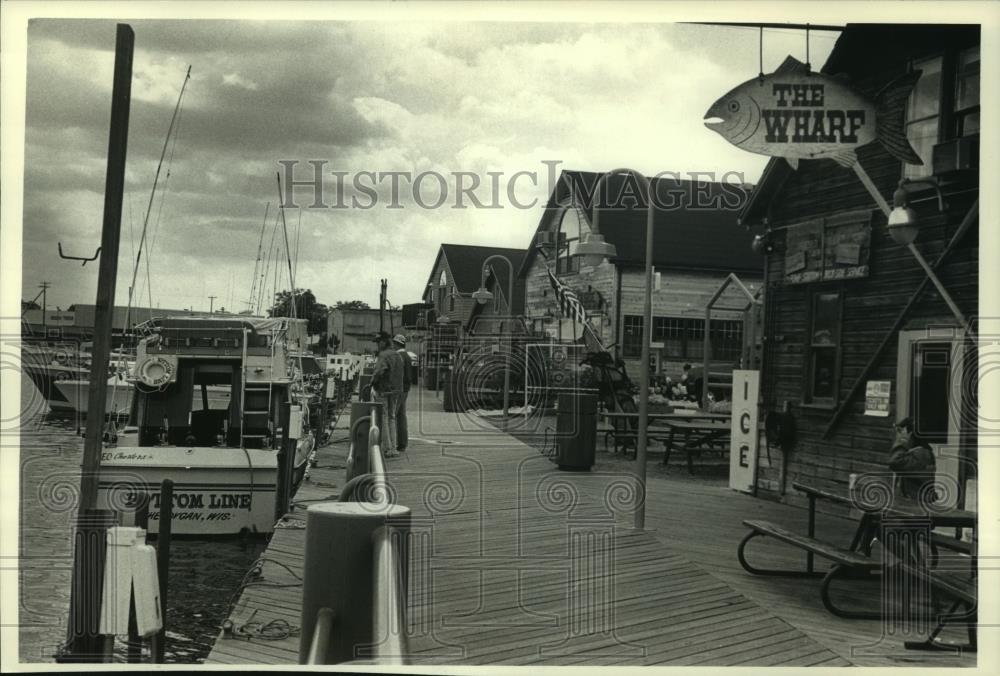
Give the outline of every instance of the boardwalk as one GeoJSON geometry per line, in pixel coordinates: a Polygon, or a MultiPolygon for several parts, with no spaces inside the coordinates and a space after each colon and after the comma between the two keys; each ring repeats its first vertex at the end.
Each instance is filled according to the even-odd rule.
{"type": "MultiPolygon", "coordinates": [[[[432,392],[411,396],[413,439],[407,455],[389,464],[396,501],[413,509],[415,542],[409,580],[409,618],[413,664],[606,665],[888,665],[914,660],[952,666],[975,661],[904,653],[896,643],[858,651],[881,634],[879,623],[839,620],[822,610],[815,580],[754,579],[737,567],[734,547],[742,535],[741,518],[761,515],[791,523],[803,517],[803,511],[736,494],[711,483],[652,476],[649,486],[647,532],[630,530],[634,479],[620,469],[578,473],[561,472],[534,448],[473,420],[443,413],[432,392]]],[[[232,614],[234,624],[280,620],[299,625],[304,512],[298,509],[274,536],[264,558],[261,580],[244,591],[232,614]]],[[[208,663],[297,663],[298,636],[278,641],[218,639],[208,663]]],[[[344,446],[328,447],[296,499],[303,505],[337,495],[343,482],[344,446]]],[[[832,522],[826,525],[844,530],[848,524],[832,522]]]]}

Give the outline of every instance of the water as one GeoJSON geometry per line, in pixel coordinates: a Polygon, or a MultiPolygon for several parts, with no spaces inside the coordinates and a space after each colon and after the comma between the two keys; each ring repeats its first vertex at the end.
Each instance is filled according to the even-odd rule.
{"type": "MultiPolygon", "coordinates": [[[[20,660],[27,662],[49,662],[65,637],[69,604],[72,560],[72,525],[75,519],[83,441],[77,431],[85,426],[85,420],[51,415],[28,378],[22,376],[21,391],[22,401],[20,459],[19,612],[20,660]]],[[[228,604],[247,570],[263,551],[264,541],[174,539],[172,543],[167,612],[166,662],[199,663],[207,656],[227,614],[228,604]]],[[[17,418],[4,414],[4,431],[18,425],[17,418]]]]}

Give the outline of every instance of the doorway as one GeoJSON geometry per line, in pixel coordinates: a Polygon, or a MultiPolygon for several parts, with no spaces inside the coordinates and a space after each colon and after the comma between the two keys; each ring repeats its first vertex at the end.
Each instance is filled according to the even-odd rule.
{"type": "Polygon", "coordinates": [[[970,478],[969,463],[974,461],[963,446],[962,421],[967,420],[963,395],[968,385],[962,381],[967,375],[963,367],[965,344],[963,331],[956,327],[943,327],[899,331],[897,375],[896,420],[909,417],[913,420],[915,433],[932,447],[936,461],[936,475],[942,489],[938,491],[943,506],[960,506],[963,501],[966,480],[970,478]]]}

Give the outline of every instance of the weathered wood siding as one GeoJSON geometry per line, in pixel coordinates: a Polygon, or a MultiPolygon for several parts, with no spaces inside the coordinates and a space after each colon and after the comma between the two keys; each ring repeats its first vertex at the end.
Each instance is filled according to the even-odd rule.
{"type": "MultiPolygon", "coordinates": [[[[703,320],[708,302],[725,280],[729,273],[670,270],[659,270],[661,277],[660,290],[652,293],[652,316],[703,320]]],[[[645,272],[639,269],[625,269],[622,273],[621,308],[617,336],[623,335],[625,315],[642,315],[644,306],[645,272]]],[[[731,284],[716,303],[716,308],[742,308],[747,304],[746,296],[731,284]]],[[[688,359],[672,359],[664,357],[659,370],[667,375],[678,376],[688,359]]],[[[742,320],[742,313],[715,309],[712,314],[712,319],[727,320],[742,320]]],[[[762,281],[762,276],[748,276],[744,274],[739,277],[751,292],[756,292],[762,281]]],[[[714,372],[731,371],[734,365],[732,360],[722,361],[713,360],[709,365],[714,372]]],[[[636,358],[625,358],[629,373],[637,374],[641,359],[636,358]]]]}
{"type": "MultiPolygon", "coordinates": [[[[765,408],[776,412],[788,401],[795,419],[797,442],[785,458],[779,448],[761,449],[757,486],[766,496],[783,496],[787,502],[805,502],[790,486],[793,481],[844,488],[849,474],[885,470],[896,403],[897,333],[893,334],[881,359],[865,380],[892,380],[891,415],[887,418],[865,416],[864,388],[853,400],[828,440],[821,438],[835,412],[803,405],[807,360],[809,299],[816,291],[837,289],[843,292],[838,403],[843,402],[879,344],[891,330],[893,322],[925,275],[910,252],[888,237],[886,219],[853,171],[828,160],[802,162],[775,194],[769,205],[769,220],[775,236],[775,251],[769,257],[766,302],[767,344],[762,388],[765,408]],[[854,280],[783,285],[785,233],[781,228],[821,216],[868,208],[873,210],[869,277],[854,280]]],[[[978,195],[978,177],[967,178],[946,187],[947,210],[939,215],[933,199],[913,205],[920,217],[921,229],[915,245],[931,264],[937,259],[978,195]]],[[[978,228],[973,228],[939,271],[939,277],[965,315],[972,319],[978,307],[978,228]]],[[[861,163],[889,203],[902,173],[902,164],[875,142],[857,151],[861,163]]],[[[952,314],[932,285],[928,287],[902,326],[918,328],[929,323],[956,324],[952,314]]],[[[898,58],[885,60],[888,67],[873,72],[870,61],[862,70],[871,74],[858,82],[859,88],[872,93],[901,72],[905,62],[898,58]]]]}
{"type": "MultiPolygon", "coordinates": [[[[619,275],[615,266],[608,262],[596,267],[584,267],[578,272],[560,276],[560,282],[578,293],[591,290],[599,292],[604,301],[602,313],[588,313],[595,318],[593,323],[606,346],[617,342],[616,352],[620,355],[625,315],[642,315],[644,303],[643,291],[645,283],[644,271],[636,268],[622,268],[620,278],[620,299],[619,294],[619,275]]],[[[727,277],[727,273],[671,270],[658,270],[661,274],[661,288],[652,295],[653,316],[703,319],[707,303],[727,277]]],[[[526,294],[526,314],[529,319],[543,320],[551,327],[561,316],[547,273],[544,260],[539,257],[532,261],[527,275],[526,294]],[[551,312],[552,318],[546,318],[546,311],[551,312]]],[[[743,307],[746,301],[742,293],[731,285],[717,303],[719,307],[743,307]]],[[[679,374],[684,363],[684,359],[663,362],[664,372],[679,374]]],[[[762,277],[741,276],[741,280],[752,292],[758,290],[762,277]]],[[[637,377],[640,359],[627,356],[625,362],[629,373],[637,377]]],[[[721,311],[713,313],[714,319],[741,319],[741,313],[721,311]]],[[[712,369],[731,370],[734,363],[729,362],[713,362],[712,369]]]]}
{"type": "Polygon", "coordinates": [[[475,302],[469,294],[461,294],[456,291],[453,309],[449,301],[454,285],[454,279],[446,257],[440,254],[430,279],[430,286],[426,289],[423,297],[425,301],[432,302],[437,315],[446,317],[450,320],[465,323],[468,319],[475,302]],[[438,281],[439,282],[442,270],[445,270],[447,282],[446,291],[443,305],[440,301],[438,281]]]}

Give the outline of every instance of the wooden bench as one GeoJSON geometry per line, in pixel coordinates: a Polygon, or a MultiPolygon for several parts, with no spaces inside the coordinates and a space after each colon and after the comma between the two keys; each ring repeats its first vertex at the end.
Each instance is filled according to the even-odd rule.
{"type": "Polygon", "coordinates": [[[834,615],[847,618],[876,619],[882,615],[876,611],[864,611],[844,609],[835,605],[830,596],[830,587],[835,579],[851,577],[855,578],[868,576],[879,570],[881,564],[863,553],[831,544],[807,535],[800,535],[771,522],[756,520],[744,520],[743,524],[752,530],[740,542],[737,553],[739,561],[744,569],[753,574],[760,575],[800,577],[823,577],[820,589],[821,600],[826,608],[834,615]],[[809,553],[806,570],[764,569],[751,566],[746,558],[745,548],[752,538],[767,536],[779,541],[803,550],[809,553]],[[833,566],[827,571],[814,571],[812,554],[833,561],[833,566]]]}

